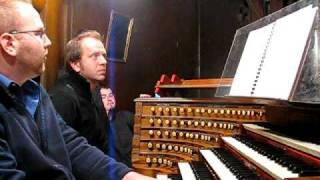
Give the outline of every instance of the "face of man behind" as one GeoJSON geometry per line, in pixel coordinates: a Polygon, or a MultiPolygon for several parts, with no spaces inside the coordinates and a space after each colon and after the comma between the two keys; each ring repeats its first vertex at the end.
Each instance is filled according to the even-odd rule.
{"type": "Polygon", "coordinates": [[[106,75],[106,66],[107,62],[105,58],[106,51],[101,41],[97,39],[89,37],[88,37],[81,40],[81,50],[82,52],[80,60],[74,62],[72,66],[74,70],[90,82],[93,83],[104,80],[106,75]]]}
{"type": "Polygon", "coordinates": [[[115,108],[116,104],[116,101],[111,89],[109,88],[101,88],[100,92],[103,104],[105,109],[107,113],[111,110],[115,108]]]}

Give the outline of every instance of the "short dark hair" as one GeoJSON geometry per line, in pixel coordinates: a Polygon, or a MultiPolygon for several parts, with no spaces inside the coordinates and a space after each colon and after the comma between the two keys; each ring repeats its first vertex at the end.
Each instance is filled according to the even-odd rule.
{"type": "Polygon", "coordinates": [[[82,54],[81,41],[86,38],[92,38],[102,41],[102,37],[101,34],[94,30],[84,30],[79,33],[67,43],[65,50],[65,54],[64,59],[66,63],[66,67],[69,71],[73,69],[70,67],[70,63],[73,62],[74,62],[80,59],[82,54]]]}

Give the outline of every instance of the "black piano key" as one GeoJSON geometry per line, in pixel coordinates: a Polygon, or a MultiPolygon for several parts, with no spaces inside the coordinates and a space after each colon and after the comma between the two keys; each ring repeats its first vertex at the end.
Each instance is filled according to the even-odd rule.
{"type": "Polygon", "coordinates": [[[320,169],[313,168],[311,169],[305,169],[299,172],[299,175],[304,176],[320,176],[320,169]]]}
{"type": "Polygon", "coordinates": [[[193,171],[195,176],[197,179],[198,180],[209,180],[213,179],[212,175],[205,164],[203,162],[199,161],[194,161],[190,163],[190,165],[193,171]]]}
{"type": "Polygon", "coordinates": [[[214,148],[216,149],[212,149],[212,151],[229,169],[238,179],[259,179],[259,176],[255,175],[257,174],[255,173],[245,166],[241,161],[234,157],[231,153],[226,150],[222,148],[214,148]]]}
{"type": "Polygon", "coordinates": [[[180,174],[170,174],[172,175],[168,175],[168,178],[172,180],[182,180],[182,178],[180,174]]]}
{"type": "Polygon", "coordinates": [[[273,160],[279,164],[280,165],[287,168],[294,173],[298,173],[301,176],[309,176],[320,175],[320,169],[312,166],[297,158],[287,154],[284,150],[281,150],[270,145],[264,142],[258,142],[250,138],[241,136],[242,137],[239,136],[235,138],[249,147],[263,155],[267,156],[269,159],[273,160]]]}

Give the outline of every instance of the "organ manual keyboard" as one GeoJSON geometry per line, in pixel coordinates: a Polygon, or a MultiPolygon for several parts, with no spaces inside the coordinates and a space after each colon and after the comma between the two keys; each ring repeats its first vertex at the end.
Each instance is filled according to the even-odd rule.
{"type": "Polygon", "coordinates": [[[159,175],[176,179],[308,179],[320,179],[320,91],[319,16],[319,0],[302,0],[255,22],[237,30],[221,79],[191,80],[182,80],[173,75],[171,79],[162,76],[156,87],[156,93],[162,97],[156,98],[139,98],[135,99],[136,106],[132,158],[133,168],[141,173],[154,176],[159,175]],[[176,91],[183,88],[216,88],[215,97],[209,98],[163,97],[164,95],[177,95],[176,91]],[[246,76],[246,68],[250,67],[246,76]],[[256,67],[256,72],[251,69],[256,67]]]}
{"type": "MultiPolygon", "coordinates": [[[[303,177],[307,179],[320,179],[320,145],[301,141],[287,137],[278,133],[270,132],[270,129],[252,124],[243,124],[244,132],[239,136],[232,137],[230,136],[221,138],[223,142],[221,148],[217,148],[200,150],[202,161],[206,166],[208,171],[212,173],[209,179],[293,179],[298,179],[303,177]]],[[[188,174],[199,174],[199,169],[193,167],[188,174]]],[[[201,175],[198,175],[199,179],[203,179],[201,175]]]]}

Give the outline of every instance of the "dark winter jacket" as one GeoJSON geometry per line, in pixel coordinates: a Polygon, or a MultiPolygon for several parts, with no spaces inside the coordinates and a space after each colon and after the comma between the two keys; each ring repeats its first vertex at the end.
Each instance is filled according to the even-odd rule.
{"type": "Polygon", "coordinates": [[[106,152],[106,144],[107,140],[106,135],[106,121],[99,113],[98,108],[96,104],[93,99],[93,96],[90,90],[90,85],[83,77],[72,71],[59,78],[56,85],[49,91],[50,96],[55,107],[57,111],[65,121],[69,125],[79,132],[80,135],[85,137],[91,145],[98,147],[102,151],[106,152]]]}
{"type": "Polygon", "coordinates": [[[38,179],[44,179],[48,180],[53,179],[78,179],[91,180],[89,179],[103,180],[107,179],[108,174],[116,175],[117,179],[121,179],[125,174],[131,170],[124,165],[116,162],[111,158],[105,156],[103,152],[88,144],[86,139],[78,135],[76,131],[67,125],[63,120],[56,112],[48,95],[42,87],[40,91],[40,99],[34,119],[28,112],[25,107],[19,100],[0,84],[0,179],[29,179],[33,180],[38,179]]]}

